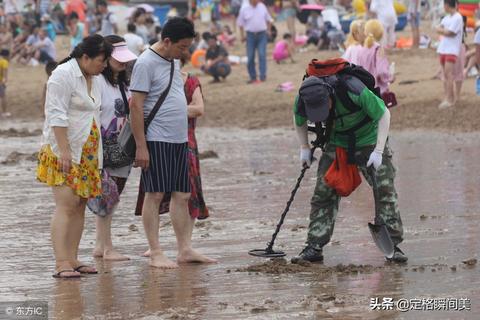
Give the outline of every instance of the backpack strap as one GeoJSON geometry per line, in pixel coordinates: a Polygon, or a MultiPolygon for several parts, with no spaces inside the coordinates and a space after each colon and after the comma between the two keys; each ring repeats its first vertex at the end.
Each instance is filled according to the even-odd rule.
{"type": "Polygon", "coordinates": [[[356,146],[356,131],[372,121],[372,120],[367,114],[358,124],[351,128],[343,131],[337,131],[336,134],[346,136],[348,137],[347,160],[348,164],[355,164],[356,162],[355,156],[356,146]]]}
{"type": "MultiPolygon", "coordinates": [[[[336,119],[340,119],[348,115],[361,111],[361,107],[352,100],[348,94],[348,91],[359,95],[366,86],[358,79],[350,75],[345,76],[343,75],[338,77],[336,95],[342,103],[344,107],[351,112],[337,116],[336,119]]],[[[355,160],[356,140],[356,131],[368,124],[373,120],[370,116],[366,115],[361,121],[351,128],[341,131],[336,131],[336,134],[347,136],[348,138],[347,159],[349,164],[353,164],[357,161],[355,160]]]]}

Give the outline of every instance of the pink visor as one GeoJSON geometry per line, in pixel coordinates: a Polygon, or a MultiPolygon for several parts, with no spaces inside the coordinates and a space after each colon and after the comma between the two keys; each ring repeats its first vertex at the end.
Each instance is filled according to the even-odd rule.
{"type": "Polygon", "coordinates": [[[128,49],[126,42],[121,42],[113,44],[114,49],[111,55],[113,58],[119,62],[124,63],[137,59],[137,56],[128,49]]]}

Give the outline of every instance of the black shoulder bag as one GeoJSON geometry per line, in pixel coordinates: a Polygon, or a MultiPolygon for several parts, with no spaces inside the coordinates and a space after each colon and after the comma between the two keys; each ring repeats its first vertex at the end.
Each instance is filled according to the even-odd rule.
{"type": "MultiPolygon", "coordinates": [[[[125,166],[132,165],[133,159],[125,154],[122,149],[117,140],[118,133],[108,137],[102,137],[103,157],[103,167],[110,168],[120,168],[125,166]]],[[[129,111],[128,101],[123,83],[119,83],[119,88],[122,96],[123,104],[124,102],[126,116],[128,117],[129,111]]]]}
{"type": "MultiPolygon", "coordinates": [[[[134,137],[132,132],[131,125],[130,116],[129,116],[124,126],[121,130],[118,136],[117,140],[119,144],[125,155],[131,158],[131,159],[135,159],[136,151],[136,145],[134,137]]],[[[172,59],[171,64],[170,73],[170,77],[169,82],[167,87],[161,95],[156,103],[154,107],[144,122],[144,130],[146,135],[148,127],[154,118],[167,96],[171,87],[174,71],[174,62],[172,59]]]]}

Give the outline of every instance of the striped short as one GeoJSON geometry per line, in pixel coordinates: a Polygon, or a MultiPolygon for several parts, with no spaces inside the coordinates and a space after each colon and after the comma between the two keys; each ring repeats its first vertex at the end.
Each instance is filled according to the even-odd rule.
{"type": "Polygon", "coordinates": [[[170,143],[158,141],[147,141],[147,144],[150,156],[150,163],[148,169],[142,171],[141,178],[141,182],[145,192],[160,192],[164,193],[171,192],[182,192],[187,193],[191,191],[188,170],[188,146],[187,142],[183,143],[170,143]]]}

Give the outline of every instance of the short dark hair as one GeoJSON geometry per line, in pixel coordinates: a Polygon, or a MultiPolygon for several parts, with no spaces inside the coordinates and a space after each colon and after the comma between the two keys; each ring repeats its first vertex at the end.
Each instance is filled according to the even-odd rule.
{"type": "Polygon", "coordinates": [[[209,39],[212,34],[209,32],[203,32],[202,35],[202,39],[206,41],[209,39]]]}
{"type": "Polygon", "coordinates": [[[285,40],[292,38],[292,35],[289,33],[284,33],[283,38],[285,40]]]}
{"type": "Polygon", "coordinates": [[[10,56],[10,51],[7,49],[3,49],[1,50],[0,51],[0,56],[7,58],[10,56]]]}
{"type": "Polygon", "coordinates": [[[46,64],[45,68],[45,72],[46,72],[49,77],[57,66],[59,64],[55,61],[50,61],[46,64]]]}
{"type": "Polygon", "coordinates": [[[456,8],[458,3],[458,0],[444,0],[444,4],[452,8],[456,8]]]}
{"type": "Polygon", "coordinates": [[[102,0],[98,0],[96,5],[98,6],[96,7],[101,6],[108,7],[108,5],[106,1],[102,0]]]}
{"type": "Polygon", "coordinates": [[[77,13],[76,12],[72,12],[68,17],[68,20],[77,19],[79,19],[79,17],[77,13]]]}
{"type": "Polygon", "coordinates": [[[130,32],[135,33],[136,31],[136,25],[132,23],[128,23],[127,27],[127,31],[130,32]]]}
{"type": "Polygon", "coordinates": [[[162,40],[169,38],[172,43],[176,43],[184,39],[193,38],[195,37],[195,32],[193,23],[188,19],[184,17],[173,17],[168,19],[164,26],[162,30],[161,35],[162,40]]]}

